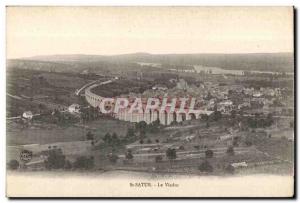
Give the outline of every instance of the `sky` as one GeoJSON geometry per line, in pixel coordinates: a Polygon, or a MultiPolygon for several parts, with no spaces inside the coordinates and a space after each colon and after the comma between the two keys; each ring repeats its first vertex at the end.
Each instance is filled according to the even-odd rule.
{"type": "Polygon", "coordinates": [[[6,20],[6,58],[17,58],[41,55],[72,54],[84,54],[109,55],[142,52],[157,54],[174,53],[258,53],[293,52],[293,7],[288,7],[7,7],[6,20]]]}

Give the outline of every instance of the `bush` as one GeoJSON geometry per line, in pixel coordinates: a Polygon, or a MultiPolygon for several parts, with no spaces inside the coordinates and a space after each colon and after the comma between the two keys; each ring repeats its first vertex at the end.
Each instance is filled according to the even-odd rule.
{"type": "Polygon", "coordinates": [[[16,160],[11,160],[8,164],[9,169],[14,170],[18,169],[20,165],[18,161],[16,160]]]}
{"type": "Polygon", "coordinates": [[[205,162],[202,162],[198,168],[201,172],[213,172],[213,168],[207,160],[203,161],[205,162]]]}

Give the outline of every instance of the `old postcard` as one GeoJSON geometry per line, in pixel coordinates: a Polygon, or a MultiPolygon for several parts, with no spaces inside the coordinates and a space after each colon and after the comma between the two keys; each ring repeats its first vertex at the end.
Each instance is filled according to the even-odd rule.
{"type": "Polygon", "coordinates": [[[6,64],[6,186],[8,197],[203,197],[294,197],[294,130],[295,126],[294,81],[294,7],[49,7],[7,6],[6,11],[6,64]]]}

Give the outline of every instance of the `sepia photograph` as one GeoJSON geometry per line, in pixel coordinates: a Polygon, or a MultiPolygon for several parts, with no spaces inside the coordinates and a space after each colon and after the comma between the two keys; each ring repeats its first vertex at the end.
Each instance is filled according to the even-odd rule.
{"type": "Polygon", "coordinates": [[[6,196],[10,198],[27,197],[156,198],[263,198],[293,198],[295,191],[295,106],[294,11],[292,6],[262,7],[220,6],[214,7],[192,6],[6,6],[6,196]]]}

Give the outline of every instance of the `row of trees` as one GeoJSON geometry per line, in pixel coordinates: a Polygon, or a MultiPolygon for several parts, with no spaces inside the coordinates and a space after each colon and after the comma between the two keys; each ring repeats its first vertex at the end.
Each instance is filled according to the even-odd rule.
{"type": "Polygon", "coordinates": [[[160,122],[158,118],[157,120],[149,124],[148,124],[144,121],[142,121],[138,123],[135,124],[135,129],[137,133],[139,133],[141,139],[145,138],[147,132],[148,133],[157,133],[159,131],[160,127],[160,122]]]}
{"type": "Polygon", "coordinates": [[[260,118],[257,116],[256,116],[253,118],[249,117],[246,122],[250,128],[263,128],[271,126],[274,122],[274,120],[271,114],[267,114],[269,115],[265,118],[260,118]]]}
{"type": "Polygon", "coordinates": [[[47,153],[47,158],[44,163],[45,163],[45,168],[48,169],[90,169],[94,167],[94,158],[93,156],[87,157],[88,156],[83,156],[77,157],[75,161],[72,163],[68,160],[67,160],[65,156],[62,152],[61,150],[49,150],[47,153]]]}
{"type": "MultiPolygon", "coordinates": [[[[92,156],[89,157],[83,156],[78,157],[72,164],[68,159],[67,161],[65,156],[59,148],[54,150],[47,150],[47,158],[44,163],[45,164],[45,168],[50,170],[53,169],[90,169],[94,168],[94,157],[92,156]]],[[[214,152],[209,149],[205,151],[205,161],[201,163],[199,167],[198,167],[200,171],[207,172],[213,172],[213,167],[209,163],[209,159],[214,157],[214,152]]],[[[177,158],[176,149],[168,148],[165,154],[169,161],[171,162],[177,158]]],[[[8,167],[13,170],[19,169],[19,162],[16,160],[12,160],[8,163],[8,167]]],[[[116,154],[111,153],[108,156],[109,161],[112,163],[116,163],[119,158],[116,154]]],[[[125,159],[131,161],[135,158],[130,149],[125,153],[125,159]]],[[[155,158],[155,163],[159,163],[163,161],[163,156],[158,154],[155,158]]],[[[234,154],[234,149],[231,145],[226,152],[228,155],[233,156],[234,154]]],[[[229,165],[225,170],[232,173],[232,167],[231,169],[229,165]]]]}
{"type": "Polygon", "coordinates": [[[151,144],[155,142],[156,144],[160,143],[160,140],[159,139],[155,139],[153,142],[149,137],[145,142],[144,139],[142,139],[138,142],[141,144],[148,143],[146,144],[151,144]]]}
{"type": "MultiPolygon", "coordinates": [[[[172,161],[176,159],[177,158],[177,154],[176,149],[172,148],[168,148],[165,154],[168,159],[168,160],[172,161]]],[[[213,150],[209,149],[208,148],[205,152],[205,158],[208,159],[209,159],[214,157],[214,153],[213,150]]],[[[234,148],[233,146],[229,146],[226,151],[226,154],[230,156],[233,156],[235,153],[234,148]]],[[[126,159],[133,159],[132,151],[130,150],[128,150],[125,155],[126,159]]],[[[156,155],[158,156],[155,156],[155,162],[161,162],[163,159],[164,158],[160,155],[156,155]]]]}
{"type": "Polygon", "coordinates": [[[84,123],[90,121],[92,121],[100,117],[100,111],[98,105],[96,108],[91,106],[87,107],[89,108],[81,108],[80,111],[81,114],[80,115],[81,121],[84,123]]]}
{"type": "MultiPolygon", "coordinates": [[[[161,142],[157,139],[152,141],[149,137],[145,142],[146,134],[148,132],[153,132],[159,130],[160,125],[158,120],[150,124],[148,124],[144,121],[140,122],[135,124],[134,128],[130,127],[127,130],[126,136],[122,137],[118,136],[114,131],[111,135],[110,133],[106,133],[102,139],[103,140],[105,145],[108,146],[112,147],[119,146],[123,144],[126,144],[135,141],[136,139],[140,139],[140,144],[149,143],[149,144],[154,142],[158,143],[161,142]]],[[[91,133],[87,135],[87,140],[92,139],[91,133]]]]}

